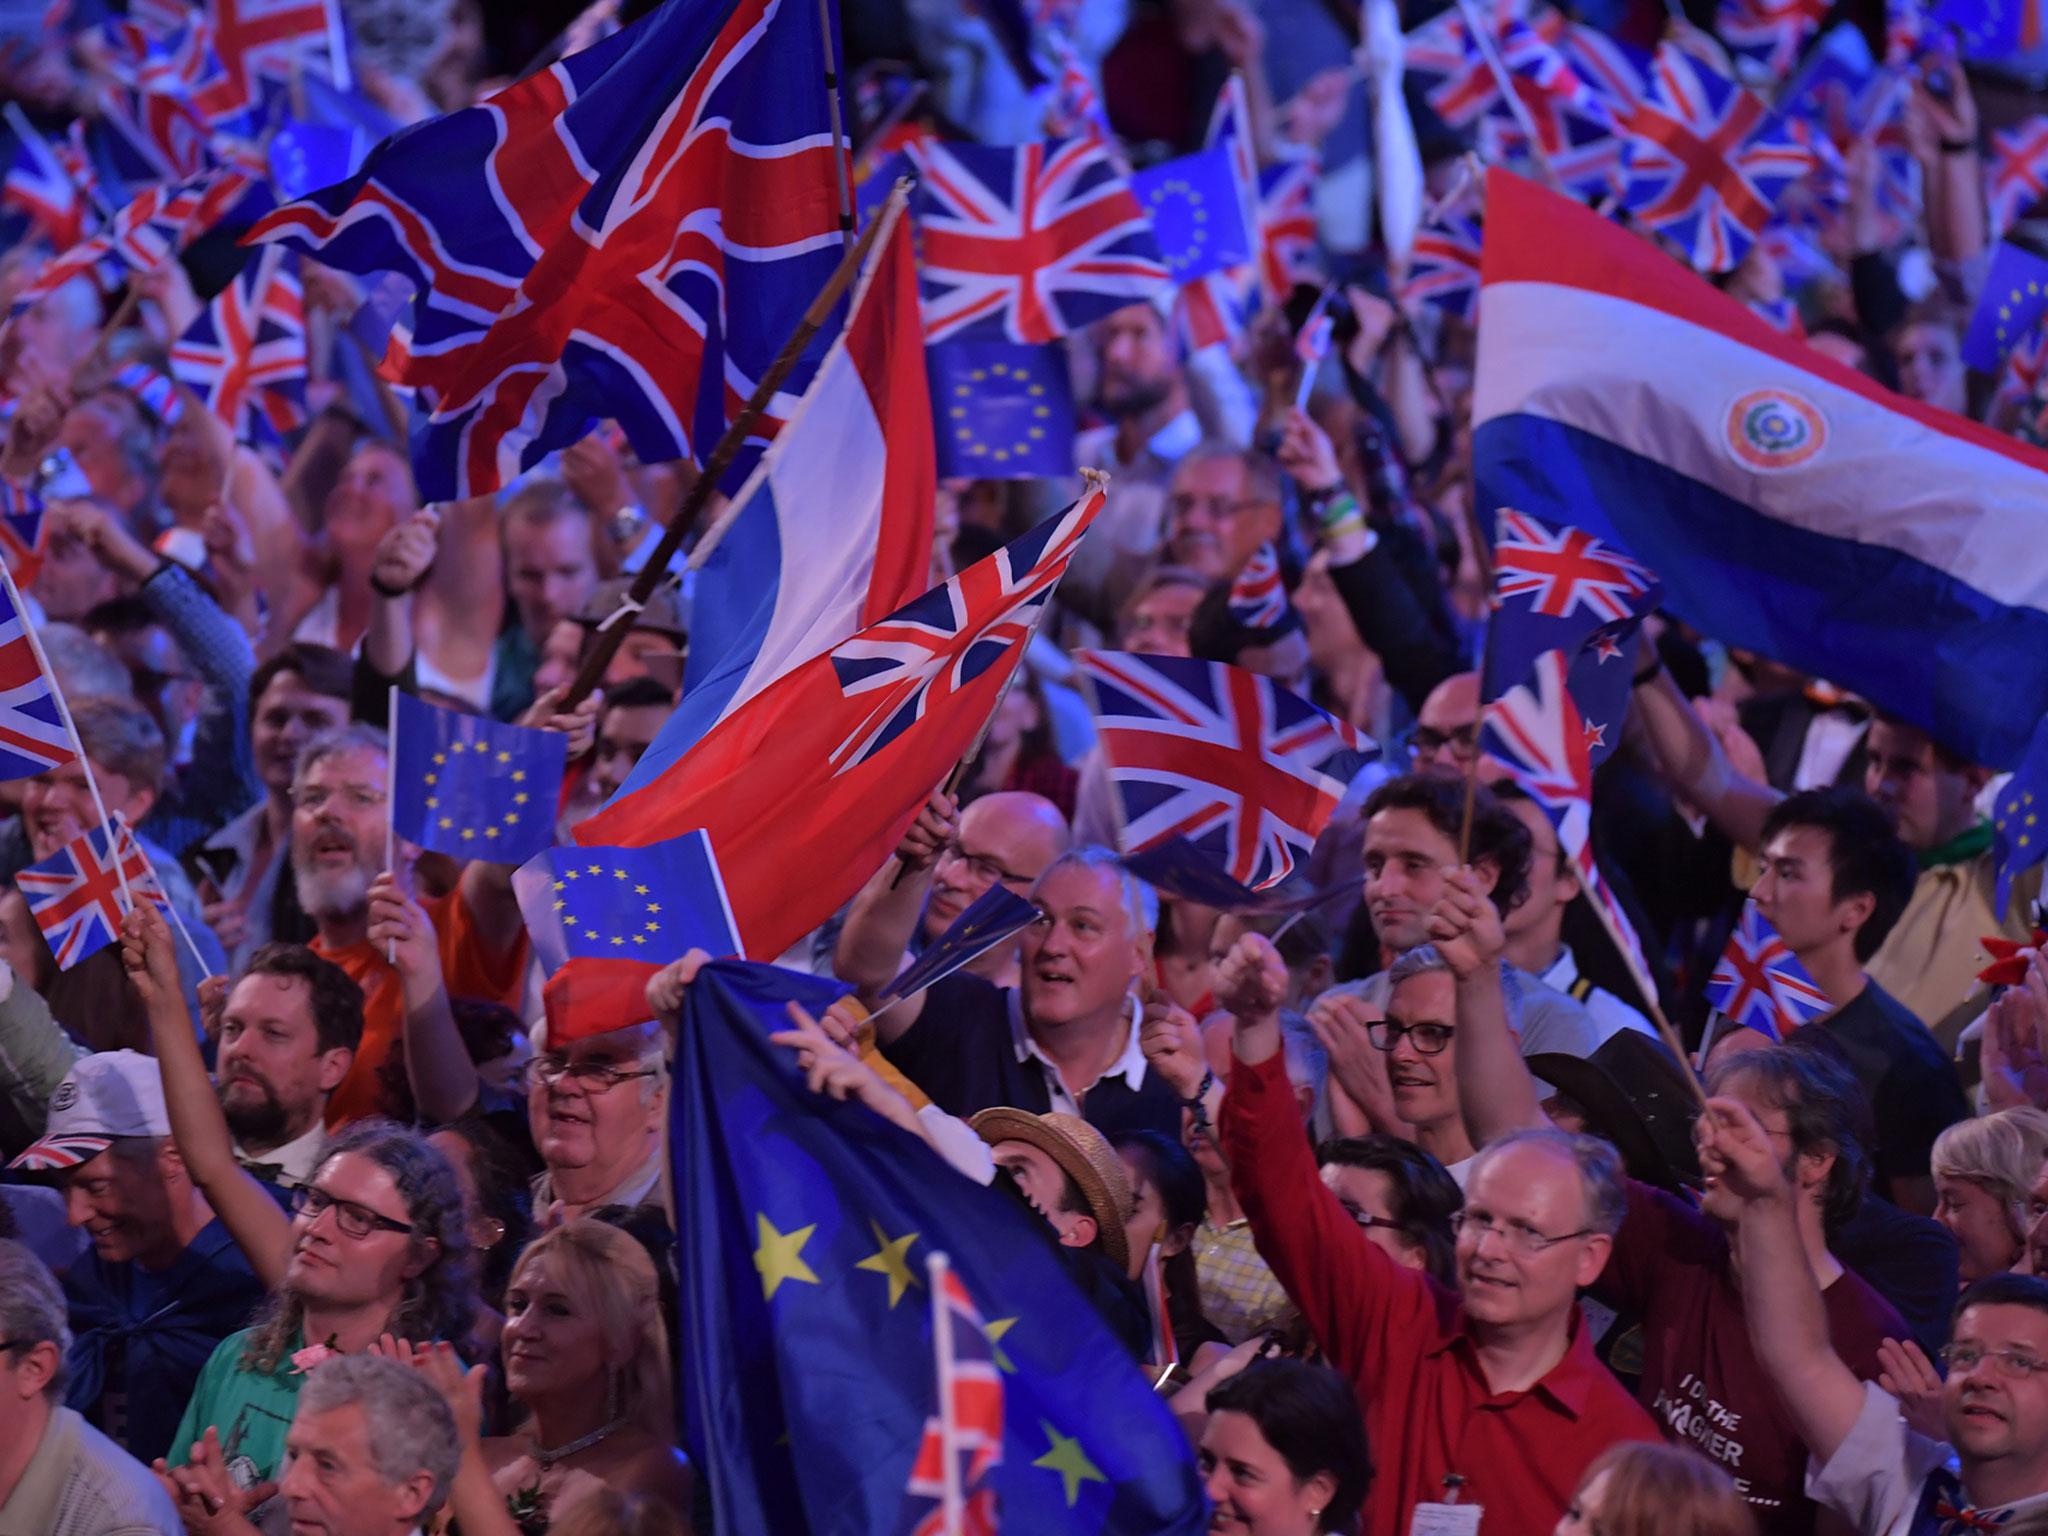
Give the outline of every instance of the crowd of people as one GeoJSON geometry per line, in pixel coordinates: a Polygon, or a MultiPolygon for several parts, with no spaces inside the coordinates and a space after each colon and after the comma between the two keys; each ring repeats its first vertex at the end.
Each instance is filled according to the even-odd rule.
{"type": "MultiPolygon", "coordinates": [[[[972,1178],[1015,1196],[1101,1319],[1181,1420],[1217,1532],[1738,1536],[2048,1531],[2048,970],[2035,869],[2000,904],[1989,810],[2003,776],[1887,710],[1659,613],[1636,644],[1624,743],[1594,780],[1592,843],[1605,883],[1644,941],[1650,977],[1624,962],[1549,811],[1481,750],[1480,644],[1490,596],[1470,437],[1476,319],[1418,299],[1372,237],[1372,158],[1346,8],[1273,0],[1081,0],[1066,43],[1136,160],[1198,149],[1224,79],[1242,77],[1264,159],[1322,153],[1320,260],[1336,281],[1273,296],[1234,339],[1198,347],[1174,298],[1129,305],[1066,339],[1083,420],[1074,462],[1109,474],[1107,499],[972,762],[927,800],[890,863],[779,964],[843,982],[845,998],[777,1038],[815,1091],[865,1103],[930,1146],[930,1179],[972,1178]],[[1305,861],[1306,908],[1221,910],[1153,889],[1120,856],[1121,813],[1072,654],[1088,646],[1225,663],[1275,679],[1379,743],[1305,861]],[[1777,1040],[1717,1018],[1702,989],[1747,900],[1826,997],[1816,1017],[1777,1040]],[[886,989],[975,900],[998,886],[1034,905],[1037,921],[907,999],[886,989]],[[1293,335],[1321,292],[1334,348],[1303,390],[1293,335]],[[1247,621],[1232,586],[1258,560],[1282,573],[1278,613],[1247,621]],[[2003,984],[1979,981],[1987,937],[2017,945],[2003,984]]],[[[0,784],[0,1422],[0,1536],[529,1535],[710,1531],[715,1500],[689,1445],[670,1155],[670,1066],[704,952],[663,956],[639,1026],[552,1040],[509,866],[391,841],[392,692],[567,736],[560,837],[614,795],[678,706],[691,625],[688,581],[636,608],[594,694],[570,686],[692,476],[597,430],[497,497],[424,507],[377,397],[316,366],[309,422],[284,445],[242,442],[160,372],[207,279],[189,262],[150,276],[124,307],[80,277],[23,306],[0,333],[7,491],[44,488],[46,531],[19,587],[80,743],[80,761],[0,784]],[[13,878],[107,816],[127,820],[166,894],[128,909],[115,945],[62,965],[13,878]]],[[[1989,258],[1978,149],[2029,102],[2007,77],[1932,55],[1908,68],[1902,121],[1923,197],[1902,215],[1854,165],[1814,266],[1788,275],[1768,240],[1715,281],[1887,389],[2038,442],[2042,398],[1965,371],[1959,348],[1989,258]]],[[[980,6],[848,0],[849,67],[895,58],[919,89],[889,127],[1000,141],[1030,132],[1045,106],[980,6]]],[[[401,121],[466,106],[491,88],[477,10],[343,1],[365,89],[401,121]]],[[[1071,499],[1060,479],[943,481],[929,572],[940,583],[1071,499]]],[[[0,91],[58,134],[105,80],[85,32],[0,47],[0,91]]],[[[1430,195],[1458,196],[1481,140],[1409,95],[1430,195]]],[[[360,290],[307,262],[308,332],[335,352],[360,290]]],[[[0,258],[0,299],[21,295],[53,253],[33,223],[0,258]]]]}

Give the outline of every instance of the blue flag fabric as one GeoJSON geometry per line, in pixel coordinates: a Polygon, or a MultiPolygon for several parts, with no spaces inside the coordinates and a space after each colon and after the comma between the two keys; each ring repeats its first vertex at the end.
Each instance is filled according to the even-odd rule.
{"type": "Polygon", "coordinates": [[[937,1401],[925,1260],[943,1250],[997,1347],[1004,1401],[1001,1462],[990,1471],[1005,1535],[1170,1536],[1204,1529],[1207,1507],[1186,1436],[1070,1278],[1045,1228],[1022,1203],[951,1171],[922,1142],[858,1105],[809,1094],[789,1052],[767,1043],[791,999],[818,1013],[844,990],[830,982],[757,964],[709,964],[687,990],[670,1111],[685,1339],[685,1400],[693,1452],[708,1477],[721,1536],[875,1536],[908,1528],[911,1465],[937,1401]]]}
{"type": "Polygon", "coordinates": [[[2006,241],[1997,249],[1961,348],[1964,363],[1986,374],[1998,374],[2008,354],[2040,327],[2048,310],[2048,259],[2006,241]]]}
{"type": "Polygon", "coordinates": [[[967,907],[880,995],[886,999],[902,997],[926,988],[1022,930],[1038,918],[1037,907],[997,882],[967,907]]]}
{"type": "Polygon", "coordinates": [[[926,348],[935,435],[937,473],[942,477],[1011,479],[1066,476],[1074,470],[1075,411],[1063,342],[1031,344],[953,341],[926,348]]]}
{"type": "Polygon", "coordinates": [[[1934,27],[1957,29],[1962,57],[1975,63],[1993,63],[2038,46],[2042,36],[2041,0],[1937,0],[1929,12],[1928,20],[1934,27]]]}
{"type": "Polygon", "coordinates": [[[397,835],[431,850],[498,863],[519,864],[551,845],[566,758],[566,738],[560,734],[524,728],[439,708],[406,693],[398,694],[392,724],[395,751],[392,819],[397,835]]]}
{"type": "Polygon", "coordinates": [[[1119,858],[1121,865],[1165,894],[1220,911],[1248,915],[1289,913],[1312,909],[1343,895],[1349,886],[1318,889],[1298,877],[1263,890],[1255,890],[1233,878],[1184,837],[1175,837],[1119,858]]]}
{"type": "Polygon", "coordinates": [[[2048,717],[2037,728],[2021,764],[1998,795],[1993,809],[1996,911],[2002,921],[2009,904],[2012,882],[2019,874],[2048,858],[2048,823],[2040,819],[2048,810],[2048,717]]]}
{"type": "Polygon", "coordinates": [[[1539,655],[1561,649],[1570,661],[1600,631],[1647,614],[1659,604],[1663,592],[1656,575],[1613,542],[1597,538],[1583,529],[1502,507],[1494,529],[1495,602],[1487,630],[1483,676],[1483,700],[1494,700],[1529,679],[1539,655]]]}
{"type": "Polygon", "coordinates": [[[1170,276],[1176,284],[1190,283],[1214,272],[1244,265],[1253,259],[1252,239],[1245,226],[1243,201],[1238,192],[1228,146],[1220,144],[1194,154],[1165,162],[1133,175],[1131,186],[1152,219],[1154,235],[1170,276]]]}

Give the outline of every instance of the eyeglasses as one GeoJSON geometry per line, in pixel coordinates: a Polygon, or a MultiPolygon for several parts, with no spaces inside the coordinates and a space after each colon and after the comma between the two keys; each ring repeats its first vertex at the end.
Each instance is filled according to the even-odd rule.
{"type": "Polygon", "coordinates": [[[529,1077],[549,1087],[566,1078],[589,1095],[602,1094],[623,1081],[657,1076],[656,1069],[626,1070],[597,1061],[571,1062],[555,1056],[538,1056],[532,1062],[528,1070],[529,1077]]]}
{"type": "Polygon", "coordinates": [[[1404,1036],[1409,1038],[1414,1049],[1420,1054],[1435,1055],[1445,1051],[1456,1031],[1453,1026],[1427,1022],[1410,1026],[1390,1020],[1379,1020],[1368,1023],[1367,1032],[1371,1044],[1383,1052],[1391,1052],[1404,1036]]]}
{"type": "Polygon", "coordinates": [[[955,860],[965,864],[976,878],[988,884],[1000,882],[1011,885],[1028,885],[1032,878],[1009,870],[992,858],[986,855],[968,853],[957,838],[943,845],[940,851],[940,860],[955,860]]]}
{"type": "Polygon", "coordinates": [[[2027,1354],[2011,1349],[1985,1349],[1980,1346],[1949,1344],[1938,1350],[1938,1358],[1952,1371],[1970,1372],[1987,1359],[1996,1361],[1998,1373],[2006,1378],[2023,1380],[2048,1371],[2048,1363],[2027,1354]]]}
{"type": "Polygon", "coordinates": [[[296,788],[292,791],[293,806],[315,814],[326,807],[331,800],[342,799],[357,809],[370,809],[384,803],[387,797],[384,789],[361,785],[344,785],[334,790],[324,787],[296,788]]]}
{"type": "Polygon", "coordinates": [[[337,1226],[344,1235],[353,1239],[363,1239],[380,1230],[410,1236],[416,1232],[415,1225],[395,1220],[358,1203],[337,1198],[310,1184],[301,1184],[291,1191],[291,1205],[295,1214],[304,1214],[309,1221],[316,1220],[322,1212],[331,1209],[335,1212],[337,1226]]]}
{"type": "Polygon", "coordinates": [[[1509,1251],[1524,1256],[1537,1255],[1560,1243],[1593,1235],[1592,1229],[1582,1229],[1558,1235],[1544,1234],[1525,1222],[1514,1220],[1503,1222],[1483,1213],[1461,1211],[1450,1217],[1453,1228],[1461,1240],[1469,1236],[1475,1247],[1490,1234],[1498,1234],[1509,1251]]]}
{"type": "Polygon", "coordinates": [[[1449,732],[1423,725],[1416,725],[1410,736],[1411,750],[1417,753],[1433,753],[1448,749],[1457,754],[1468,754],[1473,751],[1476,738],[1476,726],[1463,726],[1449,732]]]}
{"type": "Polygon", "coordinates": [[[1348,1204],[1344,1204],[1345,1212],[1361,1230],[1369,1231],[1375,1228],[1387,1229],[1407,1235],[1411,1230],[1407,1224],[1388,1218],[1381,1218],[1367,1213],[1348,1204]]]}

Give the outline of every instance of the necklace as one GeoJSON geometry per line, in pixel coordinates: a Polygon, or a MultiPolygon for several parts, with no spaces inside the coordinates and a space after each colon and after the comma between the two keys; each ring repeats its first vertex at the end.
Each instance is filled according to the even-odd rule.
{"type": "Polygon", "coordinates": [[[550,1468],[559,1462],[593,1446],[607,1438],[623,1425],[624,1418],[615,1418],[598,1428],[559,1447],[551,1449],[541,1447],[536,1439],[533,1443],[533,1455],[542,1468],[550,1468]]]}

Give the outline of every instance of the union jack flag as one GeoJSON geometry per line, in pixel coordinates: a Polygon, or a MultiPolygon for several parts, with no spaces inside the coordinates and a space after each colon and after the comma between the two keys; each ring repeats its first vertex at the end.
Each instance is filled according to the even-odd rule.
{"type": "MultiPolygon", "coordinates": [[[[950,1338],[951,1370],[940,1369],[939,1389],[950,1405],[954,1454],[959,1458],[958,1483],[964,1503],[962,1536],[995,1536],[998,1528],[996,1498],[990,1475],[1002,1460],[1005,1395],[996,1349],[983,1320],[955,1270],[947,1268],[937,1280],[933,1305],[946,1310],[950,1338]]],[[[910,1536],[943,1536],[947,1529],[944,1511],[946,1430],[940,1415],[929,1417],[909,1474],[902,1529],[910,1536]]]]}
{"type": "Polygon", "coordinates": [[[1929,29],[1928,17],[1922,0],[1885,0],[1885,65],[1892,66],[1908,63],[1924,49],[1929,29]]]}
{"type": "MultiPolygon", "coordinates": [[[[618,419],[639,458],[648,463],[707,454],[837,265],[841,250],[827,105],[805,63],[823,56],[816,7],[799,0],[741,0],[728,11],[672,0],[649,17],[467,109],[406,130],[377,147],[354,178],[281,208],[253,232],[352,273],[398,272],[419,292],[410,344],[386,361],[431,414],[413,449],[422,496],[443,501],[492,491],[606,417],[618,419]]],[[[779,423],[813,375],[829,337],[820,337],[769,414],[779,423]]]]}
{"type": "Polygon", "coordinates": [[[1556,43],[1580,80],[1596,91],[1608,116],[1622,130],[1630,130],[1636,111],[1647,101],[1651,87],[1651,55],[1590,26],[1571,22],[1556,43]]]}
{"type": "Polygon", "coordinates": [[[346,89],[351,83],[342,23],[333,0],[206,0],[205,7],[219,61],[246,103],[258,100],[258,80],[289,82],[295,69],[312,71],[346,89]]]}
{"type": "Polygon", "coordinates": [[[1832,10],[1831,0],[1721,0],[1715,24],[1716,32],[1736,54],[1762,62],[1773,79],[1783,79],[1795,65],[1803,47],[1832,10]]]}
{"type": "Polygon", "coordinates": [[[1651,99],[1637,112],[1632,128],[1625,204],[1639,222],[1678,241],[1701,270],[1719,272],[1733,267],[1762,230],[1779,193],[1810,169],[1810,157],[1761,99],[1667,44],[1655,56],[1651,99]]]}
{"type": "Polygon", "coordinates": [[[1554,649],[1574,658],[1597,632],[1638,619],[1656,606],[1663,592],[1652,571],[1611,545],[1581,530],[1503,507],[1496,518],[1494,610],[1485,645],[1483,696],[1493,700],[1527,677],[1539,656],[1554,649]]]}
{"type": "Polygon", "coordinates": [[[1619,181],[1623,141],[1614,136],[1615,123],[1600,89],[1580,76],[1560,46],[1561,35],[1553,28],[1549,34],[1518,18],[1509,22],[1500,33],[1499,48],[1510,86],[1523,110],[1519,116],[1504,98],[1494,104],[1492,116],[1509,120],[1520,134],[1524,115],[1535,131],[1537,147],[1546,161],[1571,156],[1574,181],[1619,181]]]}
{"type": "Polygon", "coordinates": [[[50,857],[18,872],[16,882],[60,968],[65,970],[118,940],[125,910],[121,881],[125,875],[129,894],[151,901],[161,911],[168,912],[168,901],[147,856],[117,812],[111,829],[95,826],[50,857]]]}
{"type": "Polygon", "coordinates": [[[260,435],[259,421],[280,438],[304,422],[308,360],[302,296],[295,269],[298,256],[280,247],[265,247],[258,251],[171,348],[172,376],[188,387],[213,414],[227,424],[237,441],[248,441],[260,435]]]}
{"type": "Polygon", "coordinates": [[[211,27],[196,14],[168,33],[126,18],[109,21],[101,27],[109,69],[116,80],[143,93],[173,97],[183,101],[208,126],[234,125],[246,131],[249,125],[237,122],[253,103],[224,66],[213,44],[211,27]]]}
{"type": "Polygon", "coordinates": [[[843,697],[870,700],[864,715],[829,755],[836,777],[878,753],[930,711],[990,670],[1018,654],[1035,629],[1045,605],[1101,506],[1100,493],[1087,495],[1064,511],[830,651],[831,661],[843,697]]]}
{"type": "MultiPolygon", "coordinates": [[[[1435,79],[1425,92],[1429,105],[1449,126],[1468,126],[1500,101],[1499,85],[1487,53],[1468,21],[1468,14],[1476,14],[1491,31],[1496,48],[1503,32],[1522,17],[1522,0],[1480,0],[1471,13],[1458,6],[1451,6],[1404,38],[1404,67],[1408,72],[1435,79]]],[[[1554,41],[1564,32],[1564,17],[1548,9],[1534,22],[1540,34],[1554,41]]]]}
{"type": "Polygon", "coordinates": [[[1987,197],[1995,238],[2005,232],[2048,194],[2048,115],[2032,117],[2014,128],[1994,133],[1987,177],[1987,197]]]}
{"type": "Polygon", "coordinates": [[[1463,318],[1470,315],[1478,292],[1483,239],[1480,221],[1465,208],[1439,208],[1422,222],[1415,237],[1409,268],[1401,286],[1400,297],[1404,307],[1423,300],[1463,318]]]}
{"type": "Polygon", "coordinates": [[[183,402],[172,380],[143,363],[127,363],[116,369],[112,382],[130,395],[163,426],[175,425],[182,418],[183,402]]]}
{"type": "Polygon", "coordinates": [[[1004,146],[943,142],[927,146],[916,204],[921,240],[926,341],[962,337],[1042,344],[1160,290],[1169,280],[1147,216],[1104,142],[1092,137],[1004,146]]]}
{"type": "Polygon", "coordinates": [[[1253,629],[1269,629],[1284,623],[1289,613],[1288,598],[1275,548],[1270,542],[1262,544],[1233,580],[1227,595],[1227,611],[1240,625],[1253,629]]]}
{"type": "Polygon", "coordinates": [[[1046,29],[1043,42],[1055,65],[1048,87],[1043,126],[1048,138],[1098,138],[1106,141],[1113,138],[1096,86],[1072,43],[1062,31],[1046,29]]]}
{"type": "Polygon", "coordinates": [[[10,107],[8,117],[15,132],[16,144],[0,195],[0,205],[21,209],[59,249],[76,244],[84,235],[90,208],[80,188],[54,150],[26,118],[10,107]]]}
{"type": "Polygon", "coordinates": [[[1707,1000],[1734,1024],[1753,1029],[1777,1042],[1801,1025],[1832,1010],[1834,1006],[1752,899],[1746,902],[1737,925],[1704,989],[1707,1000]]]}
{"type": "Polygon", "coordinates": [[[1216,662],[1115,652],[1079,651],[1074,660],[1093,685],[1098,734],[1121,807],[1123,853],[1134,855],[1181,840],[1235,881],[1256,891],[1278,885],[1312,848],[1369,747],[1356,730],[1265,677],[1216,662]]]}
{"type": "Polygon", "coordinates": [[[34,489],[21,488],[0,479],[0,557],[19,588],[32,584],[42,565],[45,543],[45,509],[41,498],[34,489]]]}
{"type": "Polygon", "coordinates": [[[1270,303],[1282,304],[1298,285],[1320,285],[1324,279],[1312,196],[1321,171],[1320,157],[1311,151],[1296,154],[1261,168],[1258,174],[1259,196],[1258,226],[1260,279],[1270,303]]]}
{"type": "Polygon", "coordinates": [[[36,776],[69,763],[77,757],[52,680],[43,670],[19,604],[15,584],[10,578],[0,589],[0,779],[16,779],[36,776]]]}
{"type": "Polygon", "coordinates": [[[89,276],[104,293],[116,286],[128,271],[149,273],[160,268],[196,239],[215,227],[244,225],[270,204],[268,189],[236,171],[208,171],[180,185],[151,186],[113,215],[104,229],[53,259],[15,301],[12,312],[18,314],[75,277],[89,276]]]}

